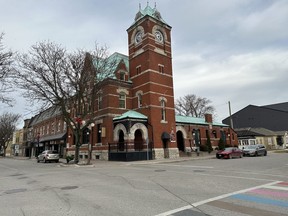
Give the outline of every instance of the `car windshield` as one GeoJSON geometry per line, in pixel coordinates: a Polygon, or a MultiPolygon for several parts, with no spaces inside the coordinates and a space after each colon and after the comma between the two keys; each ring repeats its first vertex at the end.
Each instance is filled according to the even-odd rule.
{"type": "Polygon", "coordinates": [[[46,154],[57,154],[57,151],[53,150],[54,151],[50,150],[46,152],[48,153],[46,154]]]}
{"type": "Polygon", "coordinates": [[[247,146],[246,149],[256,149],[257,147],[258,146],[251,145],[249,146],[247,146]]]}

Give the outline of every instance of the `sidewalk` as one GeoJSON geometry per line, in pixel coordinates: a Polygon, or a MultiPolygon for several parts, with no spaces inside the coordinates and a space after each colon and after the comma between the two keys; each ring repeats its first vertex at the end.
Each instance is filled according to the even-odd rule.
{"type": "MultiPolygon", "coordinates": [[[[114,161],[98,160],[94,159],[89,162],[91,162],[89,166],[96,166],[100,164],[112,165],[113,164],[131,165],[136,164],[149,164],[166,163],[170,163],[195,160],[211,159],[216,158],[214,152],[213,152],[209,154],[206,152],[200,152],[199,156],[197,156],[196,152],[191,152],[191,156],[187,156],[176,158],[167,158],[151,160],[131,161],[114,161]]],[[[60,166],[82,166],[86,165],[87,161],[88,160],[80,160],[78,164],[68,164],[66,163],[66,159],[62,158],[60,158],[59,162],[60,166]]],[[[38,160],[34,157],[28,158],[30,157],[12,156],[7,156],[2,158],[21,160],[27,160],[36,161],[38,160]]]]}

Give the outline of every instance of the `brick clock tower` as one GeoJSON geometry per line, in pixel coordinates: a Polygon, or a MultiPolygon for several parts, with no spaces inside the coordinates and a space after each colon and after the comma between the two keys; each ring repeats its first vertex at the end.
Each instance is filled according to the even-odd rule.
{"type": "Polygon", "coordinates": [[[163,20],[159,11],[154,7],[152,9],[148,4],[143,11],[140,7],[138,13],[136,14],[134,23],[127,29],[128,34],[129,54],[129,62],[130,78],[133,84],[132,91],[133,95],[132,104],[133,110],[143,114],[148,117],[148,127],[149,139],[154,142],[155,158],[171,158],[179,156],[176,140],[175,127],[174,93],[173,88],[172,58],[171,49],[171,27],[163,20]]]}

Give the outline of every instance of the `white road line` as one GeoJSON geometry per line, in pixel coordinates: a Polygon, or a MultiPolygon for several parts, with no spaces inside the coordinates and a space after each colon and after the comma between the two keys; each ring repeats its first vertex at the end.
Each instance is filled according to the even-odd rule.
{"type": "Polygon", "coordinates": [[[288,188],[287,187],[283,187],[277,186],[276,186],[269,185],[265,186],[265,188],[272,189],[281,190],[288,191],[288,188]]]}
{"type": "Polygon", "coordinates": [[[177,167],[181,167],[196,168],[211,169],[215,168],[214,167],[208,166],[201,166],[187,165],[182,165],[168,164],[163,165],[165,164],[155,164],[153,165],[162,166],[167,166],[171,167],[172,166],[177,167]]]}
{"type": "Polygon", "coordinates": [[[194,207],[196,207],[213,201],[218,200],[229,197],[230,196],[238,194],[247,192],[253,190],[265,187],[268,187],[279,183],[283,181],[275,181],[267,184],[266,184],[250,188],[245,189],[230,193],[225,194],[212,198],[197,202],[190,205],[184,206],[180,208],[179,208],[169,211],[156,215],[154,216],[168,216],[174,213],[182,211],[187,209],[191,209],[194,207]]]}

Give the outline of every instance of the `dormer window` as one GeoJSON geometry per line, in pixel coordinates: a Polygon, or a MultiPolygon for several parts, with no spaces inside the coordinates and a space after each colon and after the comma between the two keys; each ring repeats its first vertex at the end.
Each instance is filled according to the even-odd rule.
{"type": "Polygon", "coordinates": [[[120,76],[119,77],[121,81],[125,81],[125,72],[120,72],[120,76]]]}

